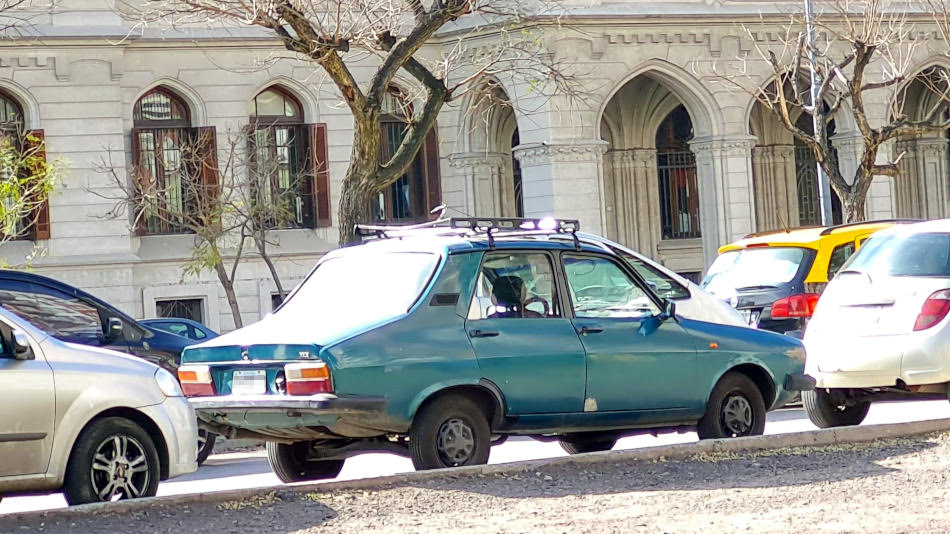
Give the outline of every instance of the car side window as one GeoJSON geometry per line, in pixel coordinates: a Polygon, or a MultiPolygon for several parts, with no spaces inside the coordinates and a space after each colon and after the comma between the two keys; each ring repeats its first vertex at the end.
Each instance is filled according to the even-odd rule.
{"type": "Polygon", "coordinates": [[[102,344],[104,331],[98,308],[89,303],[55,289],[35,284],[22,284],[26,287],[15,288],[8,286],[0,288],[0,305],[30,322],[35,326],[56,338],[65,341],[91,345],[102,344]]]}
{"type": "Polygon", "coordinates": [[[623,251],[615,250],[645,281],[653,287],[655,293],[662,298],[671,299],[682,299],[691,297],[689,290],[678,282],[661,271],[632,254],[623,251]]]}
{"type": "Polygon", "coordinates": [[[830,281],[855,251],[855,246],[854,242],[849,242],[838,246],[832,251],[829,261],[827,276],[828,280],[830,281]]]}
{"type": "Polygon", "coordinates": [[[160,328],[170,333],[184,337],[189,337],[189,326],[185,324],[181,323],[167,323],[160,328]]]}
{"type": "Polygon", "coordinates": [[[203,331],[199,329],[189,325],[189,331],[190,335],[188,337],[195,340],[200,340],[205,338],[208,336],[203,331]]]}
{"type": "Polygon", "coordinates": [[[646,294],[623,270],[619,265],[610,259],[593,256],[563,254],[563,262],[574,310],[575,318],[637,318],[659,314],[660,310],[646,294]]]}
{"type": "Polygon", "coordinates": [[[556,294],[552,263],[546,253],[488,253],[483,260],[469,312],[468,319],[525,318],[548,318],[561,316],[556,294]]]}

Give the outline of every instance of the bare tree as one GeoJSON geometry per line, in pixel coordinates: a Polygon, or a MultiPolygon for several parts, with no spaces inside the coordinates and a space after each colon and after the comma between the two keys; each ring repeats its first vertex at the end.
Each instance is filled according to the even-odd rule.
{"type": "Polygon", "coordinates": [[[66,169],[66,164],[61,158],[49,163],[46,158],[45,141],[32,132],[18,128],[0,132],[0,226],[0,246],[12,240],[34,235],[40,224],[48,227],[48,216],[43,213],[47,208],[49,196],[61,180],[66,169]],[[39,220],[45,216],[47,220],[39,220]]]}
{"type": "Polygon", "coordinates": [[[817,36],[814,47],[810,48],[804,12],[793,13],[774,39],[775,22],[764,21],[762,28],[745,27],[744,31],[753,44],[756,56],[770,67],[771,83],[761,84],[761,78],[722,73],[716,79],[748,92],[789,131],[810,149],[828,177],[832,188],[841,201],[845,222],[864,220],[866,196],[875,175],[900,179],[899,156],[887,161],[881,161],[881,150],[891,141],[946,129],[948,125],[940,104],[922,116],[910,117],[903,105],[907,97],[906,84],[915,79],[920,80],[940,103],[945,102],[948,94],[946,78],[930,72],[918,74],[910,72],[917,48],[922,44],[914,33],[918,23],[933,24],[921,11],[909,12],[906,2],[888,0],[838,0],[818,2],[814,23],[817,36]],[[838,113],[851,113],[862,140],[863,150],[853,176],[843,176],[828,126],[838,113]],[[871,116],[868,103],[877,91],[890,103],[887,117],[871,116]],[[809,80],[811,72],[810,52],[814,57],[814,70],[818,81],[816,105],[812,105],[809,80]],[[816,118],[814,131],[799,127],[795,116],[800,112],[816,118]]]}
{"type": "Polygon", "coordinates": [[[524,16],[555,9],[558,1],[540,2],[509,0],[398,0],[383,2],[360,0],[148,0],[142,11],[144,21],[188,25],[215,21],[227,25],[257,26],[272,32],[292,53],[322,67],[354,117],[353,148],[343,184],[339,223],[341,244],[353,240],[353,225],[372,219],[373,201],[379,193],[406,173],[445,104],[456,99],[487,78],[499,76],[520,80],[540,94],[570,94],[571,78],[545,50],[538,28],[521,24],[524,16]],[[400,99],[409,119],[398,147],[388,158],[381,158],[382,126],[385,102],[399,71],[408,73],[421,89],[400,99]],[[439,30],[453,23],[462,36],[427,58],[421,51],[439,30]],[[366,83],[360,83],[353,71],[357,63],[372,66],[374,72],[366,83]],[[490,35],[490,46],[471,46],[468,40],[490,35]],[[465,25],[463,17],[475,25],[465,25]]]}

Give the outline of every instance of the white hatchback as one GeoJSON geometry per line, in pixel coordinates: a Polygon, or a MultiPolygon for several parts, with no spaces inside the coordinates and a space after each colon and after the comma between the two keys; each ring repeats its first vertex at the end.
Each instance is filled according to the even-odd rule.
{"type": "Polygon", "coordinates": [[[947,398],[950,371],[950,219],[890,228],[874,234],[841,269],[822,294],[804,337],[807,354],[806,372],[817,380],[816,390],[803,393],[803,403],[812,422],[820,427],[860,424],[873,401],[947,398]]]}

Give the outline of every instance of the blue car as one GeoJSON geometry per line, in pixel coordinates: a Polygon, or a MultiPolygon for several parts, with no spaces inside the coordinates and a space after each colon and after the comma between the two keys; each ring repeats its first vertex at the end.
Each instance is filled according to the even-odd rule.
{"type": "Polygon", "coordinates": [[[185,350],[178,375],[204,426],[222,435],[268,439],[268,460],[277,476],[286,482],[336,477],[347,457],[363,452],[385,450],[409,456],[417,470],[486,463],[492,442],[511,434],[557,440],[570,454],[611,449],[621,435],[696,429],[701,439],[763,434],[767,410],[783,406],[796,391],[812,388],[814,381],[804,374],[805,352],[799,340],[769,332],[678,317],[674,302],[661,299],[635,269],[602,240],[579,236],[577,221],[455,219],[440,227],[419,229],[367,228],[376,240],[329,253],[274,313],[257,323],[185,350]]]}
{"type": "Polygon", "coordinates": [[[140,321],[140,324],[144,325],[154,330],[160,330],[166,332],[192,340],[196,342],[212,339],[218,336],[219,334],[199,322],[190,319],[173,317],[174,318],[166,318],[148,319],[140,321]]]}

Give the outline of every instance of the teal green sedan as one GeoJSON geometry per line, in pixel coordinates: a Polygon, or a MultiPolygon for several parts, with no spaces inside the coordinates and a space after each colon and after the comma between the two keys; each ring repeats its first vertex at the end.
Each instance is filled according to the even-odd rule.
{"type": "Polygon", "coordinates": [[[346,458],[365,452],[386,451],[409,456],[417,470],[487,463],[491,446],[512,434],[558,440],[570,454],[611,449],[621,435],[696,430],[702,440],[763,434],[767,410],[781,407],[798,391],[810,389],[815,382],[803,372],[805,353],[799,340],[765,331],[677,317],[674,304],[657,297],[651,286],[603,240],[579,237],[575,221],[465,219],[449,221],[448,226],[409,230],[370,229],[377,239],[328,253],[277,310],[262,321],[185,350],[178,376],[205,429],[228,437],[266,439],[269,463],[279,478],[286,482],[336,477],[346,458]]]}

